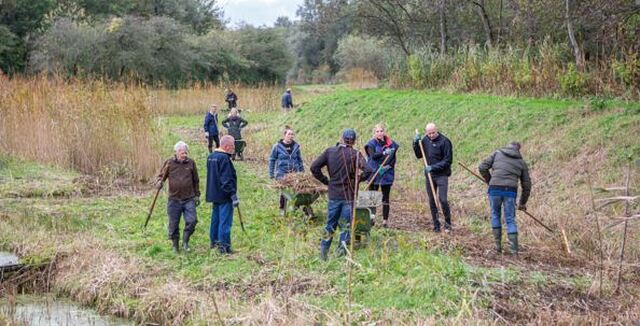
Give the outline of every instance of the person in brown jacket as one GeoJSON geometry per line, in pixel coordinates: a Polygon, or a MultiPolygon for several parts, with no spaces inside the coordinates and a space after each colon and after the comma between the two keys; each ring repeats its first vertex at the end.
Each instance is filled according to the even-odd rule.
{"type": "Polygon", "coordinates": [[[175,156],[165,161],[156,183],[158,188],[162,188],[165,180],[169,180],[167,211],[169,223],[168,224],[168,237],[172,242],[172,248],[175,253],[179,253],[179,230],[180,216],[184,215],[185,224],[183,234],[183,248],[185,252],[189,252],[189,240],[195,229],[197,222],[196,208],[200,203],[199,177],[196,165],[194,161],[188,157],[188,145],[182,141],[180,141],[174,145],[175,156]]]}

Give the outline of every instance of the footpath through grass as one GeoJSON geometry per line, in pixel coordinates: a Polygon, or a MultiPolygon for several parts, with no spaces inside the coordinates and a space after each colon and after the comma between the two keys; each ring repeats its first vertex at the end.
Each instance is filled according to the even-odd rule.
{"type": "MultiPolygon", "coordinates": [[[[198,222],[189,254],[174,255],[166,238],[166,194],[163,190],[146,233],[141,230],[154,190],[78,196],[73,192],[75,173],[5,157],[0,162],[0,249],[16,251],[30,261],[79,256],[87,267],[81,274],[68,267],[57,274],[53,290],[97,307],[101,311],[122,315],[138,321],[204,323],[217,319],[210,301],[215,294],[222,318],[230,322],[247,323],[269,320],[279,323],[339,323],[345,318],[347,295],[346,259],[333,257],[327,262],[318,261],[318,248],[327,202],[322,200],[314,207],[321,221],[304,225],[301,216],[279,217],[277,207],[278,193],[269,186],[266,157],[287,123],[297,131],[307,164],[325,148],[336,143],[343,127],[353,127],[360,133],[360,146],[368,140],[374,123],[387,122],[391,136],[400,143],[397,184],[392,195],[396,201],[415,201],[415,209],[425,208],[419,200],[423,185],[419,162],[412,156],[411,143],[416,127],[422,132],[427,121],[435,121],[454,144],[454,160],[474,164],[508,141],[517,138],[525,143],[524,153],[538,179],[562,196],[570,196],[557,172],[551,169],[570,167],[578,157],[604,151],[608,154],[592,164],[614,167],[604,172],[595,172],[598,181],[615,180],[628,157],[640,157],[640,143],[634,135],[640,135],[640,104],[611,103],[596,107],[577,101],[514,99],[480,95],[456,95],[428,92],[378,90],[340,91],[313,99],[293,113],[243,111],[250,124],[244,133],[248,143],[246,162],[237,162],[241,207],[247,234],[243,234],[236,215],[232,232],[232,244],[237,253],[227,258],[209,250],[208,232],[212,205],[204,203],[198,208],[198,222]],[[115,260],[130,276],[100,275],[115,260]],[[120,257],[107,262],[86,252],[120,257]],[[158,309],[158,297],[168,297],[158,309]],[[145,288],[131,288],[144,283],[145,288]]],[[[420,320],[445,319],[460,322],[488,318],[490,284],[522,281],[545,287],[553,276],[538,273],[532,282],[520,268],[482,267],[463,259],[465,249],[452,240],[450,246],[433,246],[434,235],[417,226],[414,232],[374,229],[369,246],[355,251],[352,317],[360,322],[389,321],[411,324],[420,320]]],[[[450,195],[457,212],[467,212],[468,216],[454,216],[455,223],[469,228],[490,242],[487,222],[469,217],[483,215],[482,185],[476,185],[455,165],[450,195]]],[[[173,144],[181,138],[190,144],[190,156],[197,161],[204,195],[206,175],[206,144],[198,136],[203,116],[159,117],[159,128],[164,131],[165,158],[170,156],[173,144]]],[[[541,190],[534,185],[533,204],[550,200],[541,190]]],[[[537,235],[522,221],[523,243],[535,241],[527,235],[537,235]]],[[[568,278],[565,282],[592,282],[592,275],[578,275],[579,281],[568,278]]],[[[580,203],[564,203],[569,210],[580,203]]],[[[633,251],[629,259],[638,258],[633,251]]]]}

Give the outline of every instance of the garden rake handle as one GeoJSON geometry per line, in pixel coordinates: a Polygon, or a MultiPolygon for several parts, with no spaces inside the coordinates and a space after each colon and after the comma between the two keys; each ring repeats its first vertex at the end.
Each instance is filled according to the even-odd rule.
{"type": "MultiPolygon", "coordinates": [[[[442,210],[437,193],[435,189],[433,181],[430,172],[427,172],[427,175],[434,201],[437,207],[441,212],[442,210]]],[[[419,142],[419,146],[421,150],[423,160],[425,168],[428,166],[428,163],[424,148],[422,143],[422,139],[420,139],[419,142]]],[[[419,132],[417,128],[415,131],[417,136],[418,134],[419,136],[419,132]]]]}
{"type": "MultiPolygon", "coordinates": [[[[375,173],[371,179],[368,183],[366,187],[367,190],[375,180],[378,174],[379,174],[380,168],[378,168],[375,173]]],[[[388,155],[383,161],[380,166],[381,167],[383,167],[388,160],[391,156],[392,155],[388,155]]]]}
{"type": "Polygon", "coordinates": [[[147,226],[153,211],[158,197],[161,190],[161,187],[159,187],[156,192],[151,206],[150,208],[144,224],[143,229],[144,230],[145,230],[147,226]]]}
{"type": "MultiPolygon", "coordinates": [[[[550,233],[555,234],[555,232],[530,213],[525,210],[521,210],[523,212],[532,219],[538,224],[543,227],[550,232],[550,233]]],[[[484,183],[488,185],[485,179],[483,178],[479,175],[474,172],[462,163],[458,161],[458,164],[470,173],[475,176],[484,183]]]]}

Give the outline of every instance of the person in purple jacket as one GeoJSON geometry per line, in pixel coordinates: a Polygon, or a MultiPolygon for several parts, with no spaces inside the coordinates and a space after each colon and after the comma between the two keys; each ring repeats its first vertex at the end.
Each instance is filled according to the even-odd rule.
{"type": "Polygon", "coordinates": [[[390,209],[390,192],[394,179],[395,174],[396,154],[399,145],[390,138],[387,134],[384,124],[377,124],[374,128],[374,133],[373,137],[365,146],[365,151],[367,155],[367,164],[373,171],[377,171],[375,178],[372,182],[368,180],[371,184],[369,190],[378,191],[376,190],[381,189],[383,196],[382,200],[383,204],[383,219],[382,226],[386,228],[388,225],[388,221],[390,209]]]}

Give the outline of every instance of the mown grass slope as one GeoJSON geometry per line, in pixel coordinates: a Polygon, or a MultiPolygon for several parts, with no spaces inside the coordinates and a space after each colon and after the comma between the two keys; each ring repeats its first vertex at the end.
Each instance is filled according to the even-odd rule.
{"type": "MultiPolygon", "coordinates": [[[[640,106],[636,103],[537,100],[411,91],[371,90],[342,90],[310,100],[303,107],[289,114],[247,109],[242,113],[251,125],[243,132],[248,142],[247,161],[235,164],[239,174],[241,205],[247,234],[242,234],[236,217],[232,239],[237,255],[225,258],[208,250],[209,203],[198,207],[199,223],[192,242],[192,253],[174,256],[166,239],[166,197],[161,195],[147,232],[140,229],[152,198],[152,190],[79,196],[68,190],[74,174],[7,158],[0,161],[0,179],[11,183],[12,191],[0,187],[0,247],[15,251],[33,261],[56,257],[59,262],[53,290],[105,311],[141,321],[200,324],[217,320],[213,300],[218,304],[222,318],[231,323],[341,323],[347,316],[347,262],[334,256],[327,264],[316,259],[322,223],[303,224],[297,215],[285,219],[277,216],[277,193],[268,185],[266,158],[286,123],[296,129],[307,163],[337,141],[343,127],[355,127],[360,134],[359,147],[367,140],[374,123],[387,122],[391,136],[400,143],[398,178],[393,191],[392,223],[405,219],[404,231],[375,229],[369,246],[355,251],[353,306],[349,314],[356,321],[387,321],[410,324],[441,319],[460,323],[501,317],[511,321],[595,318],[603,313],[575,309],[571,303],[591,300],[596,276],[586,261],[595,256],[593,220],[584,218],[589,197],[586,177],[589,170],[594,184],[605,185],[620,181],[622,168],[630,158],[640,158],[640,106]],[[555,241],[524,217],[519,217],[524,253],[520,260],[490,256],[491,241],[483,186],[455,165],[450,192],[457,232],[447,237],[429,233],[424,206],[424,180],[418,160],[414,159],[410,144],[416,128],[422,131],[427,121],[434,121],[454,144],[454,162],[463,161],[473,167],[496,148],[515,138],[524,142],[524,155],[530,163],[535,186],[529,209],[551,226],[566,228],[574,253],[567,258],[555,241]],[[60,193],[64,195],[42,197],[40,192],[30,191],[32,178],[48,184],[45,194],[60,193]],[[566,303],[548,308],[551,299],[566,303]],[[23,184],[14,176],[28,176],[23,184]],[[522,298],[529,291],[538,295],[522,298]],[[522,312],[514,311],[523,303],[522,312]]],[[[161,142],[168,158],[174,142],[184,138],[191,146],[189,155],[197,161],[204,193],[206,146],[199,132],[203,116],[161,117],[157,125],[164,135],[161,142]]],[[[628,246],[628,260],[638,262],[638,234],[635,228],[628,246]]],[[[607,258],[616,252],[617,229],[605,233],[607,258]]],[[[630,310],[621,297],[598,298],[595,303],[617,303],[625,312],[630,310]]],[[[321,200],[315,207],[322,221],[327,202],[321,200]]],[[[619,313],[606,318],[632,318],[619,313]]]]}

